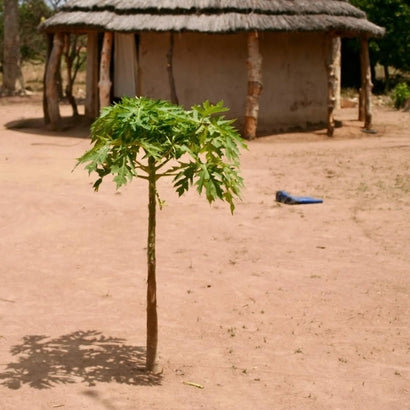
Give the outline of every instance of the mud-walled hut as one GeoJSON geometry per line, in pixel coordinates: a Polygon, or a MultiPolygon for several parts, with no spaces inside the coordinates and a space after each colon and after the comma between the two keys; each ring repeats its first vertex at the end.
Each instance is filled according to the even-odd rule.
{"type": "Polygon", "coordinates": [[[367,20],[365,13],[343,0],[71,0],[64,4],[56,14],[42,23],[40,29],[48,35],[50,46],[45,75],[45,119],[51,128],[59,128],[60,114],[56,76],[65,40],[71,34],[87,34],[87,58],[85,115],[91,119],[96,118],[101,108],[124,96],[144,96],[171,100],[187,108],[207,100],[214,102],[223,100],[230,109],[229,116],[237,119],[245,137],[250,139],[262,135],[295,128],[305,129],[316,124],[327,128],[329,136],[334,134],[334,110],[337,91],[337,61],[340,56],[340,37],[359,37],[361,44],[362,83],[361,94],[361,112],[365,127],[370,128],[372,119],[370,95],[372,87],[368,49],[368,37],[383,35],[384,30],[367,20]]]}

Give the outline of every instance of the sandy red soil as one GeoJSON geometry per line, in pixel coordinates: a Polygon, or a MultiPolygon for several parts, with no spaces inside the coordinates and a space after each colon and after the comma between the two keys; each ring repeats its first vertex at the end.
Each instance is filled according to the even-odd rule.
{"type": "MultiPolygon", "coordinates": [[[[247,187],[233,217],[223,202],[210,206],[193,191],[180,200],[165,180],[159,190],[168,205],[158,214],[158,289],[160,332],[159,347],[162,375],[149,377],[137,369],[144,363],[147,187],[137,181],[116,193],[113,183],[104,183],[99,193],[92,192],[92,180],[82,168],[72,172],[76,159],[90,146],[86,127],[55,133],[35,128],[1,129],[0,138],[0,410],[76,409],[410,409],[410,114],[376,106],[374,114],[376,134],[363,134],[354,109],[343,109],[338,114],[345,127],[336,130],[336,138],[328,139],[324,132],[274,135],[252,142],[242,156],[242,173],[247,187]],[[290,206],[275,202],[275,191],[282,189],[297,195],[308,195],[324,199],[323,204],[290,206]]],[[[22,119],[42,117],[40,100],[28,97],[0,101],[1,124],[22,119]]]]}

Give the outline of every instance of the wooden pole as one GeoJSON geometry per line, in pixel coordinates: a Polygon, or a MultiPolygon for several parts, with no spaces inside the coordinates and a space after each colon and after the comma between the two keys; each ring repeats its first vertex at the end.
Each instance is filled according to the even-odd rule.
{"type": "Polygon", "coordinates": [[[327,127],[327,135],[331,138],[334,134],[335,123],[334,118],[334,111],[336,104],[336,91],[337,83],[336,72],[336,68],[338,52],[338,40],[335,36],[329,35],[327,39],[327,63],[328,85],[328,104],[327,127]]]}
{"type": "Polygon", "coordinates": [[[140,48],[141,42],[141,35],[139,34],[137,35],[136,36],[136,45],[137,51],[136,55],[137,59],[137,88],[136,93],[137,91],[137,96],[141,96],[143,91],[142,90],[142,76],[143,76],[141,64],[140,48]]]}
{"type": "Polygon", "coordinates": [[[247,41],[248,49],[248,58],[247,62],[248,72],[248,92],[246,100],[246,109],[245,116],[244,137],[247,139],[252,139],[256,138],[256,134],[259,109],[259,97],[262,91],[263,86],[262,81],[262,58],[259,47],[259,36],[258,32],[249,32],[247,41]]]}
{"type": "Polygon", "coordinates": [[[170,36],[169,48],[167,54],[167,67],[170,90],[171,103],[175,104],[179,104],[178,97],[177,97],[175,81],[173,70],[173,62],[174,40],[174,35],[171,31],[170,36]]]}
{"type": "Polygon", "coordinates": [[[110,105],[111,101],[111,89],[112,83],[110,79],[110,67],[112,51],[113,33],[111,32],[105,32],[104,35],[100,65],[100,73],[99,90],[100,108],[110,105]]]}
{"type": "Polygon", "coordinates": [[[372,125],[372,116],[371,95],[373,86],[371,76],[371,72],[369,52],[368,36],[362,36],[361,39],[361,94],[363,109],[364,123],[364,127],[366,130],[370,130],[372,125]]]}
{"type": "Polygon", "coordinates": [[[98,115],[99,108],[98,89],[98,34],[95,32],[90,32],[87,36],[87,41],[86,84],[85,116],[87,118],[94,120],[98,115]]]}
{"type": "MultiPolygon", "coordinates": [[[[364,116],[365,118],[364,111],[364,93],[363,80],[364,76],[363,71],[364,64],[363,57],[363,51],[361,50],[360,58],[361,76],[361,85],[359,91],[358,112],[358,121],[364,121],[364,116]]],[[[362,44],[360,39],[360,47],[362,47],[362,44]]]]}
{"type": "Polygon", "coordinates": [[[47,50],[46,55],[46,60],[44,73],[43,78],[43,109],[44,121],[47,126],[50,122],[50,120],[48,110],[48,103],[46,90],[47,78],[47,69],[50,58],[52,48],[53,44],[53,35],[48,33],[45,37],[46,39],[47,50]]]}
{"type": "Polygon", "coordinates": [[[335,51],[336,55],[335,60],[335,70],[336,80],[335,91],[336,95],[335,96],[336,99],[335,104],[335,108],[340,110],[341,106],[341,39],[340,37],[336,37],[335,39],[334,37],[335,45],[335,51]]]}
{"type": "Polygon", "coordinates": [[[61,119],[59,107],[59,91],[57,81],[57,74],[59,69],[61,56],[63,51],[64,41],[64,37],[63,33],[55,33],[53,39],[53,44],[46,70],[45,81],[45,87],[47,103],[46,105],[48,114],[49,126],[50,130],[61,130],[61,119]]]}
{"type": "Polygon", "coordinates": [[[363,92],[363,88],[362,86],[359,90],[359,94],[358,109],[358,121],[364,121],[364,103],[363,92]]]}

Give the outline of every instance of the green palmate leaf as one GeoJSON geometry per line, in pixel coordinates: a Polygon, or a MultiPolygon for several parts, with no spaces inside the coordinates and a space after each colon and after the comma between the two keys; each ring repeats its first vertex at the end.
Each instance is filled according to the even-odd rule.
{"type": "Polygon", "coordinates": [[[179,196],[183,195],[189,188],[193,183],[194,176],[197,171],[197,165],[194,163],[183,163],[181,162],[179,167],[176,167],[175,170],[182,169],[174,178],[174,186],[176,189],[179,196]]]}
{"type": "Polygon", "coordinates": [[[105,145],[95,145],[94,148],[87,152],[79,159],[79,163],[88,163],[86,168],[90,173],[96,170],[99,164],[104,163],[106,159],[109,154],[109,147],[105,145]]]}
{"type": "Polygon", "coordinates": [[[215,114],[220,114],[220,113],[229,111],[229,109],[223,105],[223,101],[221,101],[216,104],[212,104],[207,100],[201,105],[196,105],[192,107],[193,110],[198,112],[203,118],[206,117],[210,117],[215,114]]]}
{"type": "Polygon", "coordinates": [[[132,180],[133,174],[130,167],[128,166],[127,161],[127,157],[125,156],[121,156],[120,162],[112,164],[111,169],[111,173],[115,175],[114,180],[117,186],[117,188],[121,186],[127,184],[128,180],[132,180]]]}

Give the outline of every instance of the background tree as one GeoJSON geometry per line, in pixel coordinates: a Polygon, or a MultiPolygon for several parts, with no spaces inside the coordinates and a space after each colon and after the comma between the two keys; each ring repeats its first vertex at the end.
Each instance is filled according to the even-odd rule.
{"type": "Polygon", "coordinates": [[[68,101],[72,107],[74,117],[79,116],[77,104],[73,91],[74,85],[78,72],[83,66],[86,60],[86,55],[84,51],[86,47],[86,37],[84,36],[66,34],[64,37],[64,44],[63,53],[66,70],[66,84],[64,90],[64,94],[68,101]]]}
{"type": "Polygon", "coordinates": [[[24,90],[24,82],[21,67],[23,63],[28,61],[33,62],[44,63],[46,52],[46,43],[43,36],[37,31],[37,27],[43,18],[48,18],[51,14],[51,10],[43,0],[0,0],[0,57],[4,74],[3,83],[4,92],[8,94],[13,94],[16,90],[16,80],[20,80],[20,87],[24,90]]]}
{"type": "Polygon", "coordinates": [[[19,2],[19,12],[20,41],[21,57],[22,61],[40,62],[44,62],[46,54],[46,42],[43,35],[38,32],[37,28],[41,21],[51,16],[53,12],[47,4],[42,0],[24,0],[19,2]]]}
{"type": "Polygon", "coordinates": [[[53,11],[57,11],[67,0],[47,0],[47,2],[51,7],[53,11]]]}
{"type": "Polygon", "coordinates": [[[373,39],[370,44],[370,49],[373,68],[378,63],[382,65],[384,69],[386,88],[389,88],[389,82],[390,78],[389,71],[389,67],[393,67],[399,70],[406,71],[410,71],[410,4],[408,0],[351,0],[351,3],[366,12],[369,19],[373,22],[387,29],[385,36],[379,39],[373,39]]]}
{"type": "Polygon", "coordinates": [[[16,82],[20,72],[20,43],[18,17],[18,0],[4,0],[3,19],[4,38],[3,41],[3,93],[7,95],[11,95],[15,93],[16,89],[16,82]]]}
{"type": "MultiPolygon", "coordinates": [[[[16,76],[20,78],[21,86],[23,89],[23,82],[21,70],[21,65],[26,62],[37,64],[44,64],[47,52],[47,42],[42,34],[38,32],[37,28],[41,21],[51,16],[66,0],[16,0],[14,4],[18,6],[18,36],[13,36],[14,41],[19,39],[19,46],[15,45],[12,48],[16,54],[20,49],[19,60],[19,66],[16,76]]],[[[86,36],[68,35],[65,38],[63,55],[66,72],[64,77],[59,70],[60,98],[67,98],[73,109],[73,115],[77,117],[78,113],[76,101],[73,95],[73,88],[78,72],[84,65],[85,60],[86,36]],[[65,81],[63,85],[63,77],[65,81]]],[[[4,19],[4,2],[9,0],[0,0],[0,45],[1,43],[0,58],[3,63],[4,33],[4,28],[5,20],[10,21],[10,18],[4,19]]]]}
{"type": "Polygon", "coordinates": [[[156,207],[162,205],[157,188],[157,181],[164,177],[172,177],[176,191],[181,196],[194,184],[199,193],[205,192],[207,199],[210,203],[217,199],[222,199],[230,205],[231,213],[234,209],[234,199],[239,197],[243,182],[239,174],[239,148],[245,146],[238,132],[232,125],[232,121],[224,119],[220,114],[227,110],[221,102],[215,105],[206,102],[201,106],[195,106],[189,111],[165,101],[148,99],[142,98],[123,98],[120,103],[103,109],[101,115],[92,125],[91,130],[93,147],[80,158],[78,164],[84,163],[89,173],[96,172],[99,177],[93,186],[97,191],[104,177],[112,174],[118,188],[135,178],[140,178],[148,182],[148,199],[147,294],[147,345],[146,368],[149,372],[155,370],[157,353],[158,331],[156,288],[156,260],[155,249],[156,227],[156,207]]]}
{"type": "MultiPolygon", "coordinates": [[[[77,102],[74,96],[73,89],[74,91],[74,84],[78,73],[84,66],[86,59],[86,55],[84,51],[86,48],[86,36],[82,35],[70,34],[67,33],[64,37],[63,57],[65,64],[66,73],[65,78],[65,85],[63,85],[63,75],[61,71],[61,65],[58,74],[59,95],[61,99],[66,98],[72,107],[73,117],[79,116],[78,111],[77,102]]],[[[50,7],[50,15],[58,11],[58,10],[67,0],[47,0],[47,3],[50,7]]],[[[40,2],[44,0],[36,0],[40,2]]]]}

